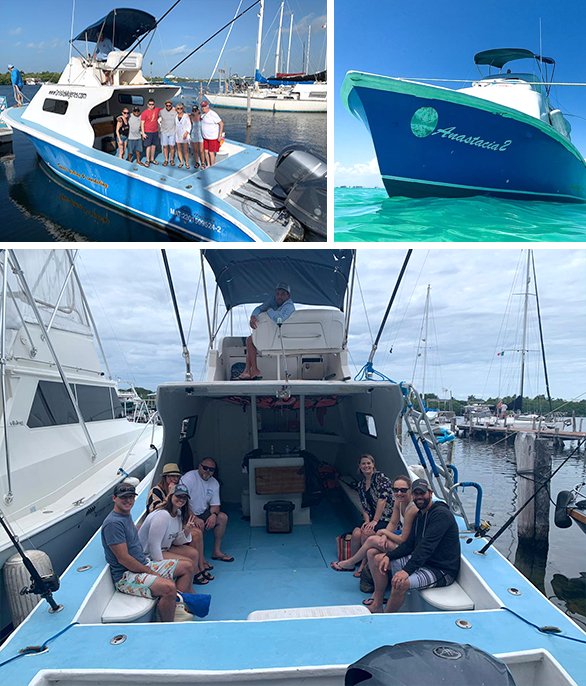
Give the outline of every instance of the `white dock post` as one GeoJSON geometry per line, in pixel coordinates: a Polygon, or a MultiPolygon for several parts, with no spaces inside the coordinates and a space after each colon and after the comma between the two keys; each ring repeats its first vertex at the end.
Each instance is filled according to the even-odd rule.
{"type": "MultiPolygon", "coordinates": [[[[535,490],[551,476],[551,457],[545,440],[537,438],[533,434],[518,432],[515,439],[515,451],[518,479],[518,506],[522,505],[533,496],[535,490]]],[[[519,515],[517,524],[519,540],[530,539],[534,547],[544,547],[548,545],[549,523],[549,496],[547,488],[543,488],[519,515]]]]}
{"type": "Polygon", "coordinates": [[[247,128],[250,128],[252,124],[251,109],[251,90],[252,89],[248,88],[247,93],[247,117],[246,124],[247,128]]]}

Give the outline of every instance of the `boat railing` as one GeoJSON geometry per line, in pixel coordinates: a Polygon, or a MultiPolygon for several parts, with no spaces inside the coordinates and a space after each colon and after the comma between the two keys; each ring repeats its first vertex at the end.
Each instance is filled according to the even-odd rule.
{"type": "MultiPolygon", "coordinates": [[[[151,448],[157,452],[154,442],[154,436],[156,428],[159,422],[159,416],[158,411],[154,411],[143,426],[143,428],[134,439],[127,451],[118,469],[118,473],[121,475],[128,476],[127,472],[123,469],[130,456],[133,452],[135,447],[145,434],[150,426],[151,432],[151,448]]],[[[135,422],[139,424],[143,422],[135,422]]]]}

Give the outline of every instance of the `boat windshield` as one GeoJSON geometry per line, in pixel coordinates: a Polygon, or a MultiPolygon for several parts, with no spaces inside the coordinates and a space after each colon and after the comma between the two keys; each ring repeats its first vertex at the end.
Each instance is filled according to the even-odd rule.
{"type": "Polygon", "coordinates": [[[291,287],[291,296],[296,303],[310,305],[335,307],[340,310],[344,310],[344,300],[348,286],[354,251],[350,250],[312,251],[303,251],[291,250],[263,250],[261,259],[256,251],[232,250],[205,250],[205,257],[214,273],[216,281],[228,310],[238,305],[265,302],[274,292],[276,283],[285,282],[291,287]]]}
{"type": "Polygon", "coordinates": [[[123,51],[128,49],[142,36],[153,30],[156,26],[156,20],[154,16],[140,10],[120,8],[112,10],[104,17],[80,32],[73,40],[85,41],[91,43],[98,43],[104,40],[110,40],[113,47],[123,51]]]}

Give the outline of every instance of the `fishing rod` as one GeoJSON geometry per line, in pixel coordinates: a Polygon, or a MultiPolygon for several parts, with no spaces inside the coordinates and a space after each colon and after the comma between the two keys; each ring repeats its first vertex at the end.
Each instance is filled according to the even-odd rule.
{"type": "Polygon", "coordinates": [[[248,7],[243,11],[222,27],[206,40],[198,46],[182,60],[176,65],[169,70],[169,73],[173,72],[176,69],[187,60],[200,49],[204,46],[214,38],[225,29],[236,21],[250,10],[260,3],[260,0],[256,0],[253,4],[248,7]]]}
{"type": "Polygon", "coordinates": [[[501,527],[482,549],[478,550],[479,554],[484,554],[495,542],[501,535],[511,524],[523,510],[551,480],[570,458],[576,454],[584,443],[586,439],[581,439],[578,443],[576,447],[568,456],[552,473],[534,492],[532,496],[514,513],[509,518],[501,527]]]}
{"type": "Polygon", "coordinates": [[[63,609],[63,606],[57,603],[54,599],[52,594],[59,589],[60,585],[59,578],[53,573],[47,575],[41,576],[31,560],[27,556],[18,539],[6,520],[2,510],[0,510],[0,523],[6,532],[11,542],[17,551],[30,575],[31,584],[29,588],[25,587],[20,591],[20,595],[35,594],[46,600],[50,607],[50,612],[54,613],[63,609]]]}
{"type": "Polygon", "coordinates": [[[192,381],[193,377],[191,372],[190,357],[189,350],[186,341],[182,325],[175,292],[169,265],[165,249],[161,250],[161,251],[171,295],[182,344],[182,353],[185,360],[186,368],[186,381],[192,381]]]}

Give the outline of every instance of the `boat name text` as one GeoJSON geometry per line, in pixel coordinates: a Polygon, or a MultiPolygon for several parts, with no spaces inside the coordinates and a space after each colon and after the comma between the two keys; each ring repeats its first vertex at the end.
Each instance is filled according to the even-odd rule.
{"type": "Polygon", "coordinates": [[[87,93],[83,92],[72,91],[52,90],[49,91],[49,95],[53,95],[60,96],[66,98],[71,98],[84,99],[87,97],[87,93]]]}
{"type": "Polygon", "coordinates": [[[68,168],[60,164],[56,165],[63,171],[76,177],[100,186],[104,188],[104,189],[108,189],[109,185],[100,179],[89,177],[70,168],[68,168]]]}
{"type": "Polygon", "coordinates": [[[434,136],[440,134],[442,138],[447,138],[456,142],[470,145],[493,151],[497,151],[501,152],[506,151],[513,141],[509,139],[501,143],[493,141],[487,141],[477,136],[471,136],[464,134],[459,134],[456,130],[454,125],[450,127],[435,130],[431,135],[434,136]]]}
{"type": "Polygon", "coordinates": [[[171,208],[170,213],[171,215],[176,217],[183,222],[189,224],[193,224],[194,223],[213,232],[220,233],[222,232],[222,228],[211,221],[202,219],[181,209],[171,208]]]}

